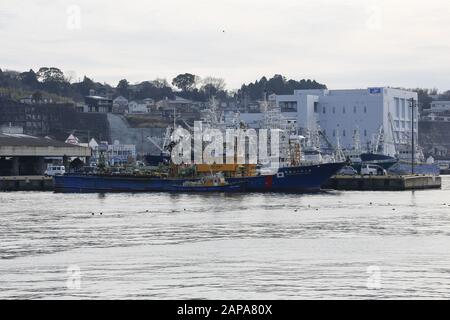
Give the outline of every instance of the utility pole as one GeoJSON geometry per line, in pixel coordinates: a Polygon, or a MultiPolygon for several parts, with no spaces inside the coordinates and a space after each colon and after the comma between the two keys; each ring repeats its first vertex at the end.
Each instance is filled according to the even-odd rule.
{"type": "Polygon", "coordinates": [[[411,146],[412,144],[411,157],[411,174],[414,175],[414,171],[415,153],[415,137],[414,133],[415,125],[414,116],[415,102],[414,98],[411,98],[410,100],[411,114],[411,127],[412,137],[411,142],[412,140],[411,146]]]}

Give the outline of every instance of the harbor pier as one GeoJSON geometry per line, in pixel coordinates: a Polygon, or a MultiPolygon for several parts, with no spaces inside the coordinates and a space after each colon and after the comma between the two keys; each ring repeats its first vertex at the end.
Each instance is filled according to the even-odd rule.
{"type": "Polygon", "coordinates": [[[322,188],[327,189],[357,191],[395,191],[412,190],[435,189],[441,188],[441,176],[423,175],[411,175],[399,176],[395,175],[379,176],[361,176],[333,176],[322,188]]]}
{"type": "Polygon", "coordinates": [[[53,191],[53,177],[37,176],[0,176],[0,191],[53,191]]]}

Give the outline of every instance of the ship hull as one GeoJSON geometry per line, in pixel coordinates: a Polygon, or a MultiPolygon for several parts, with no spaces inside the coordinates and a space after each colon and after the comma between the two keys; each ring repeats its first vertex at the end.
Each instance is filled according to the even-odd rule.
{"type": "Polygon", "coordinates": [[[387,155],[372,153],[362,153],[360,156],[362,162],[384,161],[397,161],[395,158],[387,155]]]}
{"type": "MultiPolygon", "coordinates": [[[[73,193],[86,193],[93,192],[97,193],[120,192],[183,192],[183,184],[188,181],[196,181],[196,179],[181,178],[173,179],[169,178],[165,179],[159,178],[131,176],[97,175],[66,175],[54,177],[54,188],[56,192],[73,193]]],[[[239,191],[252,192],[304,192],[320,190],[321,186],[327,182],[329,178],[338,172],[346,163],[330,163],[318,165],[293,167],[280,168],[277,174],[247,177],[240,177],[226,178],[230,184],[237,184],[241,186],[239,191]]],[[[227,192],[230,190],[219,190],[216,192],[227,192]]],[[[203,191],[198,189],[199,192],[203,191]]]]}
{"type": "Polygon", "coordinates": [[[351,165],[357,172],[361,172],[362,165],[365,164],[365,165],[368,164],[377,165],[381,167],[386,170],[388,170],[395,165],[398,161],[396,160],[381,160],[377,161],[376,160],[367,162],[359,163],[352,163],[351,165]]]}
{"type": "Polygon", "coordinates": [[[378,165],[384,169],[387,170],[396,164],[398,161],[397,159],[386,155],[370,153],[364,153],[360,155],[361,162],[356,163],[352,163],[351,165],[357,172],[361,172],[361,168],[363,164],[369,164],[378,165]]]}

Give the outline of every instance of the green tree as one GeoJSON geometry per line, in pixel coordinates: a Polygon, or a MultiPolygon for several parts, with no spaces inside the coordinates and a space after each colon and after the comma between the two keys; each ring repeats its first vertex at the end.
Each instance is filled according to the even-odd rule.
{"type": "Polygon", "coordinates": [[[53,67],[41,67],[37,73],[37,78],[42,84],[42,88],[47,91],[62,95],[62,94],[67,93],[70,88],[70,83],[67,82],[64,76],[64,74],[60,69],[53,67]]]}
{"type": "Polygon", "coordinates": [[[440,94],[439,95],[439,100],[442,101],[449,101],[450,99],[450,90],[448,90],[440,94]]]}
{"type": "Polygon", "coordinates": [[[183,73],[185,74],[180,74],[175,77],[172,81],[172,84],[184,92],[189,91],[190,91],[195,88],[197,78],[195,75],[188,73],[183,73]]]}
{"type": "Polygon", "coordinates": [[[431,107],[431,103],[433,100],[430,96],[430,94],[433,94],[432,90],[419,88],[414,89],[411,91],[415,91],[418,95],[418,101],[419,111],[421,111],[425,109],[429,109],[431,107]]]}
{"type": "Polygon", "coordinates": [[[207,77],[203,79],[203,85],[201,89],[208,98],[210,98],[214,96],[220,96],[223,98],[224,94],[226,97],[225,85],[226,87],[225,82],[224,80],[220,78],[211,77],[207,77]]]}
{"type": "Polygon", "coordinates": [[[45,83],[49,83],[53,82],[57,83],[61,83],[65,82],[64,74],[60,69],[53,67],[41,67],[37,73],[37,79],[42,82],[45,83]]]}
{"type": "Polygon", "coordinates": [[[169,85],[166,79],[160,78],[158,78],[152,81],[152,82],[154,86],[158,88],[162,88],[169,87],[169,85]]]}
{"type": "Polygon", "coordinates": [[[39,83],[36,73],[31,69],[27,72],[24,72],[20,74],[20,78],[22,83],[27,86],[35,88],[36,87],[38,87],[39,83]]]}
{"type": "Polygon", "coordinates": [[[277,74],[268,80],[266,77],[262,77],[259,81],[257,79],[255,82],[247,84],[243,84],[240,89],[237,93],[237,97],[242,101],[249,101],[247,100],[255,101],[263,98],[265,93],[269,95],[272,94],[292,94],[294,90],[311,89],[326,89],[326,86],[317,82],[314,80],[307,80],[303,79],[299,81],[291,79],[287,80],[284,76],[277,74]]]}
{"type": "Polygon", "coordinates": [[[89,93],[91,89],[95,89],[95,84],[93,80],[85,76],[84,75],[83,81],[79,83],[75,84],[76,87],[78,91],[81,95],[85,96],[89,95],[89,93]]]}
{"type": "Polygon", "coordinates": [[[127,98],[129,98],[130,94],[129,87],[129,82],[125,79],[121,79],[123,80],[120,80],[116,88],[117,92],[121,95],[127,98]]]}

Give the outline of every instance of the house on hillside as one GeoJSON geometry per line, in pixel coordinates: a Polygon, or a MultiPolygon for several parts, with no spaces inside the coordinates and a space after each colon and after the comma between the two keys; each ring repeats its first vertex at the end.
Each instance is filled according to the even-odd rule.
{"type": "Polygon", "coordinates": [[[443,121],[450,122],[450,101],[434,101],[431,103],[431,107],[432,108],[423,110],[421,119],[424,121],[443,121]]]}
{"type": "Polygon", "coordinates": [[[112,99],[100,96],[91,95],[85,97],[85,104],[87,105],[88,111],[88,112],[103,113],[111,113],[112,111],[113,105],[113,101],[112,99]]]}
{"type": "Polygon", "coordinates": [[[133,114],[140,113],[151,113],[157,110],[157,106],[155,103],[154,99],[150,98],[146,98],[142,100],[135,100],[129,103],[128,110],[129,113],[135,113],[133,114]]]}
{"type": "Polygon", "coordinates": [[[75,110],[78,112],[88,112],[88,107],[85,103],[81,102],[77,102],[76,104],[75,102],[75,110]]]}
{"type": "Polygon", "coordinates": [[[23,97],[19,99],[20,104],[21,103],[28,104],[33,104],[37,101],[34,100],[32,95],[28,95],[30,96],[23,97]]]}
{"type": "Polygon", "coordinates": [[[192,112],[194,109],[198,109],[198,104],[190,100],[177,96],[176,95],[174,99],[170,99],[166,98],[162,100],[157,102],[157,108],[164,111],[174,110],[174,109],[178,112],[192,112]]]}
{"type": "Polygon", "coordinates": [[[122,96],[117,96],[113,101],[113,112],[122,114],[126,112],[127,112],[128,108],[129,100],[122,96]]]}
{"type": "Polygon", "coordinates": [[[158,102],[156,108],[161,111],[162,115],[165,120],[173,121],[174,111],[177,117],[191,122],[195,120],[199,120],[201,116],[200,113],[200,104],[196,102],[177,96],[173,99],[169,99],[167,98],[158,102]]]}
{"type": "Polygon", "coordinates": [[[133,114],[142,114],[147,113],[149,112],[147,106],[147,105],[144,101],[140,100],[132,100],[128,105],[128,113],[133,114]]]}
{"type": "Polygon", "coordinates": [[[38,97],[33,95],[29,95],[21,98],[19,100],[20,103],[31,105],[32,104],[45,104],[49,103],[50,104],[54,102],[52,99],[47,99],[40,97],[42,96],[38,97]]]}

